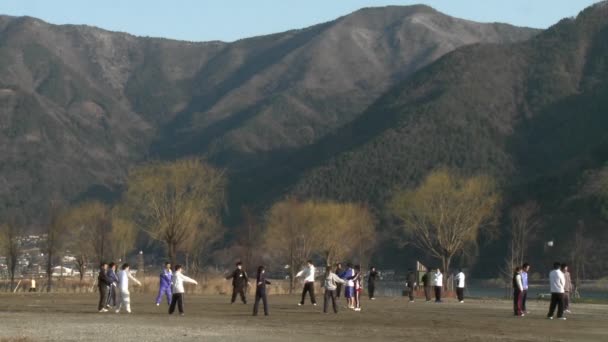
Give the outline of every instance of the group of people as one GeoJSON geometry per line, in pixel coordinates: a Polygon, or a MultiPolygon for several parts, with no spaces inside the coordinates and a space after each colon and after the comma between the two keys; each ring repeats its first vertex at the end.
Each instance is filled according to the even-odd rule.
{"type": "MultiPolygon", "coordinates": [[[[566,320],[564,313],[571,313],[570,308],[570,296],[573,289],[570,274],[566,263],[555,262],[552,270],[549,275],[551,298],[549,310],[547,317],[549,319],[554,319],[555,311],[557,307],[557,319],[566,320]]],[[[514,316],[524,317],[528,312],[526,305],[528,290],[529,286],[528,281],[528,275],[530,268],[530,263],[525,263],[520,267],[515,268],[512,280],[513,284],[513,304],[514,316]]]]}
{"type": "MultiPolygon", "coordinates": [[[[359,265],[347,264],[345,269],[339,262],[333,271],[328,265],[323,276],[323,312],[327,313],[331,302],[334,313],[338,313],[338,301],[343,292],[347,308],[360,312],[364,276],[359,265]]],[[[119,273],[115,263],[102,263],[98,277],[99,297],[98,312],[106,312],[112,309],[119,314],[123,308],[131,314],[129,280],[140,286],[142,284],[132,276],[128,264],[123,264],[119,273]]],[[[160,284],[156,302],[157,307],[165,296],[169,307],[168,313],[173,314],[177,305],[180,315],[184,315],[183,303],[184,283],[198,284],[195,280],[183,275],[181,264],[173,267],[167,262],[160,274],[160,284]]],[[[566,320],[564,313],[570,313],[570,296],[572,285],[567,264],[555,263],[550,275],[551,300],[548,318],[553,319],[557,308],[557,319],[566,320]]],[[[527,262],[520,267],[516,267],[512,278],[513,292],[513,315],[523,317],[528,313],[526,306],[529,285],[528,276],[531,267],[527,262]]],[[[438,267],[423,274],[421,280],[427,302],[432,300],[433,291],[437,303],[442,303],[443,275],[438,267]]],[[[243,303],[247,304],[246,292],[250,282],[242,263],[238,262],[234,271],[227,276],[226,280],[232,280],[231,304],[235,303],[238,295],[243,303]]],[[[316,269],[312,261],[308,260],[305,267],[294,276],[303,280],[303,289],[299,306],[304,305],[307,294],[313,307],[317,305],[315,293],[316,269]]],[[[269,314],[266,286],[272,283],[266,279],[265,266],[258,266],[255,282],[255,300],[253,308],[253,316],[257,315],[260,302],[262,302],[265,316],[269,314]]],[[[406,290],[409,294],[410,303],[415,301],[415,291],[418,286],[418,274],[410,269],[406,277],[406,290]]],[[[458,303],[464,303],[465,275],[461,268],[454,278],[458,303]]],[[[367,275],[367,283],[369,299],[374,300],[376,284],[380,273],[372,266],[367,275]]]]}
{"type": "MultiPolygon", "coordinates": [[[[99,312],[107,312],[113,309],[116,313],[120,313],[123,307],[127,313],[131,313],[129,285],[129,280],[133,281],[136,285],[141,286],[141,282],[132,276],[130,270],[130,266],[126,263],[122,265],[120,272],[116,273],[117,265],[114,263],[102,263],[98,276],[99,301],[98,308],[99,312]],[[117,297],[120,299],[117,306],[117,297]]],[[[165,295],[169,306],[169,314],[173,314],[177,305],[180,315],[184,315],[183,304],[184,283],[198,284],[195,280],[188,277],[182,274],[182,265],[177,265],[172,269],[170,263],[165,263],[165,266],[160,275],[160,281],[159,292],[155,302],[158,307],[165,295]]]]}
{"type": "Polygon", "coordinates": [[[113,308],[119,314],[123,306],[127,312],[131,314],[129,285],[129,279],[139,286],[141,283],[131,275],[129,263],[122,264],[120,272],[116,273],[117,267],[116,263],[102,263],[98,277],[99,299],[98,308],[99,312],[106,312],[113,308]],[[117,296],[119,300],[117,305],[117,296]]]}

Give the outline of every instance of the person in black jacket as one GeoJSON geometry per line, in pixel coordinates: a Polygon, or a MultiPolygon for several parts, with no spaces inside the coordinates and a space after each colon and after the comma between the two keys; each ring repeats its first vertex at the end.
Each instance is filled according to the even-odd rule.
{"type": "Polygon", "coordinates": [[[426,299],[427,302],[431,301],[431,295],[432,279],[432,275],[433,269],[430,269],[424,274],[422,278],[422,282],[424,287],[424,291],[426,299]]]}
{"type": "Polygon", "coordinates": [[[257,271],[256,284],[255,300],[253,310],[253,316],[257,316],[258,312],[258,308],[260,300],[264,301],[263,302],[264,312],[267,317],[269,315],[268,308],[267,300],[266,285],[272,284],[266,279],[265,270],[265,266],[259,266],[257,271]]]}
{"type": "MultiPolygon", "coordinates": [[[[406,283],[407,289],[409,293],[409,300],[410,302],[414,302],[414,295],[415,287],[417,284],[417,277],[415,272],[411,269],[410,268],[406,277],[406,283]]],[[[429,299],[428,295],[426,300],[431,300],[429,299]]],[[[430,297],[430,287],[429,289],[429,295],[430,297]]],[[[428,275],[427,278],[428,280],[428,275]]]]}
{"type": "Polygon", "coordinates": [[[112,261],[108,266],[106,274],[111,283],[109,287],[108,297],[107,299],[106,308],[115,307],[117,306],[117,293],[118,279],[116,269],[117,271],[117,265],[112,261]]]}
{"type": "Polygon", "coordinates": [[[99,300],[98,308],[99,312],[106,312],[108,311],[105,307],[107,303],[109,291],[112,281],[107,275],[108,265],[107,263],[101,263],[100,270],[98,276],[99,300]]]}
{"type": "Polygon", "coordinates": [[[371,300],[375,300],[374,293],[375,293],[375,289],[376,281],[378,278],[378,273],[375,267],[373,265],[370,269],[368,277],[368,291],[369,299],[371,300]]]}
{"type": "Polygon", "coordinates": [[[233,289],[231,300],[232,305],[235,301],[238,293],[239,294],[243,303],[243,304],[247,304],[245,293],[246,288],[248,284],[248,278],[247,274],[243,269],[241,261],[236,263],[236,269],[225,279],[232,279],[232,283],[233,289]]]}

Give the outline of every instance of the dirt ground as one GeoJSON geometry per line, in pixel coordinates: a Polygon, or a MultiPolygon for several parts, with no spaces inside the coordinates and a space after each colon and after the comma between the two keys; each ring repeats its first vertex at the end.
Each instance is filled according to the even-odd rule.
{"type": "Polygon", "coordinates": [[[411,303],[402,298],[379,298],[374,301],[364,299],[362,312],[355,312],[343,308],[343,301],[339,314],[322,314],[322,301],[315,308],[309,304],[298,308],[296,296],[269,296],[270,316],[251,317],[252,305],[230,304],[227,296],[187,296],[185,300],[185,316],[169,316],[164,302],[159,308],[153,304],[153,295],[132,294],[132,314],[96,313],[96,297],[92,294],[22,294],[18,295],[0,294],[0,341],[36,341],[43,340],[68,341],[307,341],[484,341],[608,341],[608,305],[575,304],[567,321],[549,321],[545,317],[549,303],[533,300],[529,305],[530,314],[523,318],[513,317],[509,301],[491,300],[468,300],[461,305],[450,298],[443,304],[427,303],[422,300],[411,303]]]}

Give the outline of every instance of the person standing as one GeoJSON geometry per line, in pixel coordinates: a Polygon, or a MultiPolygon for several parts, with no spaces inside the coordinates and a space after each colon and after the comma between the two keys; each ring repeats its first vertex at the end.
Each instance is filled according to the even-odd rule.
{"type": "Polygon", "coordinates": [[[324,288],[324,295],[323,312],[327,314],[327,311],[330,298],[332,303],[334,313],[338,314],[338,309],[336,300],[337,296],[337,292],[338,284],[344,284],[345,281],[332,272],[329,266],[328,266],[325,273],[324,288]]]}
{"type": "Polygon", "coordinates": [[[139,286],[141,286],[141,282],[132,276],[130,272],[130,268],[128,263],[122,264],[121,270],[118,274],[118,289],[120,293],[120,301],[118,306],[115,312],[119,314],[123,306],[124,306],[127,313],[131,313],[130,299],[129,284],[129,278],[139,286]]]}
{"type": "Polygon", "coordinates": [[[570,303],[571,295],[573,287],[572,286],[570,273],[568,267],[568,265],[564,263],[561,267],[562,272],[564,275],[564,281],[565,279],[564,288],[564,295],[563,299],[564,303],[564,312],[566,313],[570,313],[572,312],[568,309],[570,308],[570,303]]]}
{"type": "Polygon", "coordinates": [[[156,300],[156,306],[159,306],[162,300],[163,295],[166,296],[167,301],[167,305],[170,305],[171,300],[172,296],[171,285],[172,277],[173,273],[171,269],[171,263],[165,261],[163,270],[161,270],[160,277],[159,291],[156,300]]]}
{"type": "Polygon", "coordinates": [[[352,267],[352,264],[348,263],[346,270],[342,273],[341,278],[346,281],[344,295],[346,299],[347,303],[347,307],[350,309],[354,309],[353,300],[355,293],[354,283],[351,279],[354,277],[355,273],[352,267]]]}
{"type": "Polygon", "coordinates": [[[169,312],[170,316],[175,310],[176,303],[177,305],[181,316],[185,315],[184,314],[183,305],[183,296],[185,291],[184,287],[184,283],[198,284],[196,281],[182,274],[182,266],[178,264],[175,266],[173,275],[172,276],[172,298],[168,313],[169,312]]]}
{"type": "Polygon", "coordinates": [[[238,293],[243,303],[243,304],[247,304],[245,292],[248,284],[248,278],[247,274],[243,269],[241,262],[236,262],[236,269],[226,278],[227,280],[232,279],[232,286],[233,288],[231,300],[232,305],[235,301],[238,293]]]}
{"type": "Polygon", "coordinates": [[[441,303],[442,301],[442,293],[443,279],[443,275],[441,272],[440,268],[436,268],[435,272],[433,275],[433,280],[435,295],[435,302],[437,303],[441,303]]]}
{"type": "MultiPolygon", "coordinates": [[[[409,269],[406,278],[406,285],[409,297],[409,302],[412,303],[414,302],[415,290],[415,288],[417,284],[416,273],[411,269],[409,269]]],[[[427,301],[431,299],[429,299],[430,293],[430,289],[429,289],[427,297],[427,301]]],[[[426,286],[425,284],[425,295],[426,293],[426,286]]],[[[423,280],[424,282],[424,277],[423,280]]]]}
{"type": "Polygon", "coordinates": [[[464,299],[465,279],[465,275],[462,270],[463,269],[459,269],[459,273],[455,276],[456,286],[456,290],[459,303],[464,303],[464,299]]]}
{"type": "Polygon", "coordinates": [[[432,269],[430,269],[423,275],[422,279],[426,300],[427,302],[431,301],[431,291],[433,282],[432,279],[432,269]]]}
{"type": "Polygon", "coordinates": [[[113,261],[108,265],[107,276],[111,280],[111,284],[109,288],[108,299],[107,298],[106,308],[109,309],[110,307],[114,308],[117,306],[116,291],[117,293],[118,280],[117,273],[116,275],[117,266],[113,261]]]}
{"type": "Polygon", "coordinates": [[[29,288],[28,292],[36,292],[36,281],[33,276],[32,276],[30,284],[30,288],[29,288]]]}
{"type": "MultiPolygon", "coordinates": [[[[337,263],[336,265],[336,269],[334,273],[339,277],[342,278],[342,275],[344,271],[341,263],[337,263]]],[[[343,283],[337,283],[336,286],[336,298],[340,298],[341,293],[342,289],[343,283]]]]}
{"type": "Polygon", "coordinates": [[[99,301],[98,308],[98,312],[107,312],[106,306],[108,300],[109,288],[111,285],[111,281],[107,274],[108,267],[108,263],[101,263],[100,270],[98,276],[99,301]]]}
{"type": "Polygon", "coordinates": [[[356,265],[354,269],[355,274],[354,275],[351,279],[353,282],[354,286],[353,307],[354,311],[358,311],[357,312],[361,311],[360,298],[363,289],[362,286],[362,280],[361,269],[360,265],[356,265]]]}
{"type": "Polygon", "coordinates": [[[551,300],[550,305],[549,312],[547,316],[548,319],[553,319],[554,313],[557,305],[557,318],[561,320],[565,320],[567,319],[563,316],[564,308],[565,277],[563,272],[561,270],[561,264],[558,262],[554,263],[554,269],[550,273],[549,277],[551,292],[551,300]]]}
{"type": "Polygon", "coordinates": [[[522,283],[522,302],[521,306],[522,308],[522,312],[526,314],[528,313],[526,303],[527,305],[527,296],[529,284],[528,283],[528,273],[530,269],[530,266],[527,262],[523,264],[521,273],[522,283]]]}
{"type": "Polygon", "coordinates": [[[371,300],[375,300],[375,295],[374,297],[375,292],[375,288],[376,282],[378,278],[378,273],[375,267],[371,266],[368,277],[368,291],[369,299],[371,300]]]}
{"type": "Polygon", "coordinates": [[[313,306],[317,306],[316,301],[314,290],[315,272],[315,268],[311,260],[308,260],[305,268],[296,274],[296,277],[302,277],[304,280],[304,285],[301,300],[298,304],[300,306],[304,305],[305,299],[306,294],[309,293],[311,302],[313,306]]]}
{"type": "Polygon", "coordinates": [[[523,287],[521,273],[521,268],[519,266],[515,268],[512,280],[513,294],[513,308],[515,316],[523,317],[524,315],[522,308],[522,297],[523,287]]]}
{"type": "Polygon", "coordinates": [[[266,285],[270,285],[272,283],[266,279],[265,270],[265,266],[259,266],[257,271],[256,282],[256,288],[254,305],[253,310],[253,316],[257,316],[260,299],[263,303],[263,307],[265,316],[268,316],[269,314],[267,299],[266,285]]]}

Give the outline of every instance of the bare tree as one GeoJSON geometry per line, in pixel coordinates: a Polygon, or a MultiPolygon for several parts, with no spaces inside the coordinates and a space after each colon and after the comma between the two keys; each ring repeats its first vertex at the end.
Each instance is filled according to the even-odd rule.
{"type": "Polygon", "coordinates": [[[319,247],[320,235],[319,226],[315,224],[314,215],[314,203],[310,202],[301,202],[291,198],[273,205],[268,214],[267,221],[267,228],[264,236],[264,240],[267,248],[280,258],[288,261],[290,280],[290,293],[293,291],[295,274],[298,268],[308,259],[312,256],[315,249],[319,247]]]}
{"type": "Polygon", "coordinates": [[[374,246],[375,238],[375,229],[372,215],[366,207],[357,204],[349,203],[325,202],[318,202],[316,205],[314,218],[322,233],[319,244],[319,251],[323,256],[328,266],[334,263],[356,255],[361,263],[364,258],[364,254],[374,246]]]}
{"type": "Polygon", "coordinates": [[[123,205],[130,210],[130,215],[137,226],[155,240],[163,242],[166,246],[168,256],[172,263],[176,263],[176,256],[178,252],[187,250],[191,243],[200,232],[215,226],[224,203],[225,179],[223,173],[197,159],[189,159],[168,163],[154,163],[132,170],[129,175],[127,183],[128,188],[123,205]]]}
{"type": "Polygon", "coordinates": [[[419,187],[413,190],[402,190],[397,192],[390,204],[392,211],[403,223],[403,228],[406,235],[417,247],[441,260],[444,272],[448,272],[452,258],[463,251],[467,244],[477,240],[480,231],[491,226],[496,217],[498,204],[500,200],[494,181],[490,177],[484,176],[476,176],[468,178],[457,176],[454,172],[443,169],[430,173],[419,187]]]}
{"type": "Polygon", "coordinates": [[[6,256],[6,260],[10,279],[10,288],[13,289],[17,266],[18,264],[18,259],[21,252],[21,244],[19,238],[17,224],[13,219],[8,223],[0,226],[0,250],[4,252],[6,256]]]}
{"type": "Polygon", "coordinates": [[[534,240],[542,222],[539,215],[540,211],[540,207],[536,201],[529,201],[525,203],[514,207],[510,210],[510,223],[508,226],[509,249],[500,273],[505,277],[509,289],[512,285],[510,280],[516,266],[522,266],[525,261],[526,254],[530,242],[534,240]]]}
{"type": "Polygon", "coordinates": [[[585,226],[583,221],[579,219],[574,235],[573,244],[571,250],[570,258],[572,262],[572,266],[574,273],[574,287],[573,292],[575,297],[580,297],[578,289],[582,280],[585,276],[585,269],[589,262],[589,258],[595,249],[593,239],[589,238],[585,235],[585,226]]]}
{"type": "Polygon", "coordinates": [[[110,236],[116,225],[121,229],[126,228],[120,225],[121,221],[113,222],[111,209],[106,205],[98,201],[90,201],[71,208],[66,213],[63,221],[67,231],[66,248],[70,249],[75,255],[78,269],[80,273],[80,280],[82,281],[88,264],[92,261],[96,263],[100,263],[112,254],[112,250],[122,243],[125,237],[121,235],[119,238],[110,243],[110,236]]]}
{"type": "MultiPolygon", "coordinates": [[[[58,255],[57,255],[64,245],[65,241],[65,232],[66,228],[65,221],[65,213],[63,208],[57,200],[51,200],[50,219],[45,231],[46,239],[43,248],[46,255],[47,289],[47,292],[50,292],[52,288],[52,280],[53,262],[57,259],[58,255]]],[[[63,257],[60,254],[59,257],[63,257]]]]}

